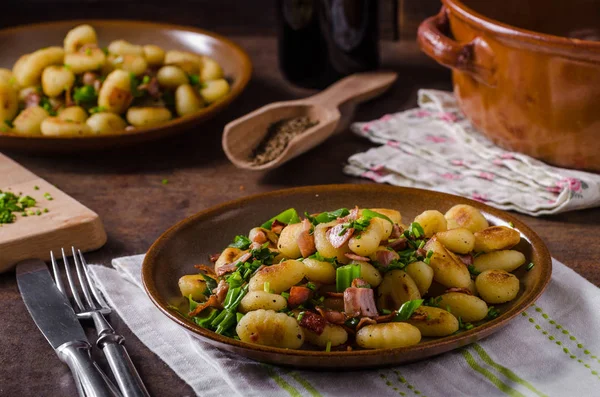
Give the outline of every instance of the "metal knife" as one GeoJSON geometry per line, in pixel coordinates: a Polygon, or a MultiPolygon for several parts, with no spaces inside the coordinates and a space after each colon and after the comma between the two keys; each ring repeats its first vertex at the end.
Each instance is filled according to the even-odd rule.
{"type": "Polygon", "coordinates": [[[85,397],[122,397],[119,391],[91,358],[90,353],[91,346],[87,340],[85,333],[68,300],[57,288],[45,263],[40,260],[34,259],[20,262],[17,266],[17,283],[24,302],[35,323],[57,354],[60,360],[67,364],[73,373],[80,396],[85,397]]]}

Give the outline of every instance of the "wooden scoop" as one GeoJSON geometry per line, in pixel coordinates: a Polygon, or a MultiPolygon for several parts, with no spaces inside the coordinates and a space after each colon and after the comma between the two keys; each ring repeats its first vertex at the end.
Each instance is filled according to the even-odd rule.
{"type": "Polygon", "coordinates": [[[397,73],[380,71],[351,75],[337,82],[323,91],[313,96],[299,100],[276,102],[265,106],[229,123],[225,126],[222,142],[224,151],[233,164],[239,168],[253,170],[264,170],[273,169],[316,146],[333,134],[341,117],[338,107],[342,104],[351,101],[357,104],[368,100],[380,95],[390,87],[397,78],[397,73]],[[306,115],[312,121],[318,121],[317,125],[313,126],[291,140],[286,148],[278,157],[267,163],[260,165],[253,165],[251,158],[254,149],[263,141],[271,124],[284,119],[294,118],[306,115]]]}

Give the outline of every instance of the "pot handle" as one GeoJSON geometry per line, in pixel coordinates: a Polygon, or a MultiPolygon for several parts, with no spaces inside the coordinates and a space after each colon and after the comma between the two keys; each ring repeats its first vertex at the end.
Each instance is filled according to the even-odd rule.
{"type": "Polygon", "coordinates": [[[450,30],[448,11],[443,5],[440,11],[437,15],[425,19],[420,25],[418,29],[418,42],[422,50],[429,56],[441,64],[448,67],[468,74],[478,81],[492,87],[496,85],[496,66],[493,52],[487,43],[480,37],[475,37],[470,43],[460,43],[447,36],[450,30]]]}

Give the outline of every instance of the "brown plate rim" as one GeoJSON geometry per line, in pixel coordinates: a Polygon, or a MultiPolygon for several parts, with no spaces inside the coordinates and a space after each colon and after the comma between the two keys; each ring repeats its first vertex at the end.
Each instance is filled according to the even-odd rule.
{"type": "Polygon", "coordinates": [[[43,135],[37,136],[22,136],[14,134],[0,134],[0,140],[23,141],[55,141],[59,142],[70,141],[100,141],[122,137],[124,140],[128,137],[162,132],[166,129],[180,129],[184,126],[194,124],[210,117],[221,111],[226,107],[243,92],[250,80],[253,71],[253,67],[250,57],[242,47],[233,41],[223,36],[213,32],[192,26],[162,23],[129,19],[74,19],[36,23],[0,29],[0,36],[17,34],[22,31],[31,30],[42,27],[50,27],[56,25],[71,25],[88,24],[94,26],[110,27],[112,25],[133,25],[159,28],[163,30],[174,30],[195,33],[205,35],[225,44],[233,49],[242,62],[242,73],[236,80],[227,96],[196,113],[173,119],[166,123],[159,126],[147,128],[139,128],[134,131],[94,136],[73,137],[47,136],[43,135]]]}
{"type": "Polygon", "coordinates": [[[451,343],[461,346],[473,343],[474,335],[482,333],[488,335],[497,331],[533,304],[545,290],[551,278],[552,260],[549,251],[540,237],[524,223],[512,215],[479,202],[462,197],[444,193],[421,189],[371,184],[336,184],[332,185],[316,185],[277,190],[253,195],[230,201],[208,208],[180,221],[163,233],[151,246],[145,256],[142,267],[142,283],[147,294],[160,311],[173,321],[195,335],[217,342],[240,348],[281,355],[320,358],[326,358],[334,356],[349,357],[360,357],[378,355],[401,354],[408,351],[426,350],[451,343]],[[220,335],[185,320],[175,314],[161,301],[152,276],[152,270],[156,263],[154,259],[159,251],[178,230],[212,215],[243,207],[245,203],[268,197],[284,196],[294,194],[315,194],[334,193],[342,191],[362,190],[365,189],[375,193],[383,190],[394,193],[401,194],[409,191],[421,194],[446,197],[456,204],[469,204],[506,222],[511,222],[539,253],[543,263],[536,263],[543,268],[541,280],[529,294],[528,299],[513,307],[495,319],[473,329],[456,335],[431,340],[409,347],[331,352],[304,350],[293,350],[246,343],[220,335]]]}

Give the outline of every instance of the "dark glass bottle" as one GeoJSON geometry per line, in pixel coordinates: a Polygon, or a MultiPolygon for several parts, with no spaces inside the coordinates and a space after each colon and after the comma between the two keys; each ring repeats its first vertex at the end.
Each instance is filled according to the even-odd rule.
{"type": "Polygon", "coordinates": [[[279,26],[279,65],[285,77],[294,84],[309,88],[324,88],[342,77],[358,72],[376,69],[379,64],[378,35],[378,0],[277,0],[277,7],[279,26]]]}

